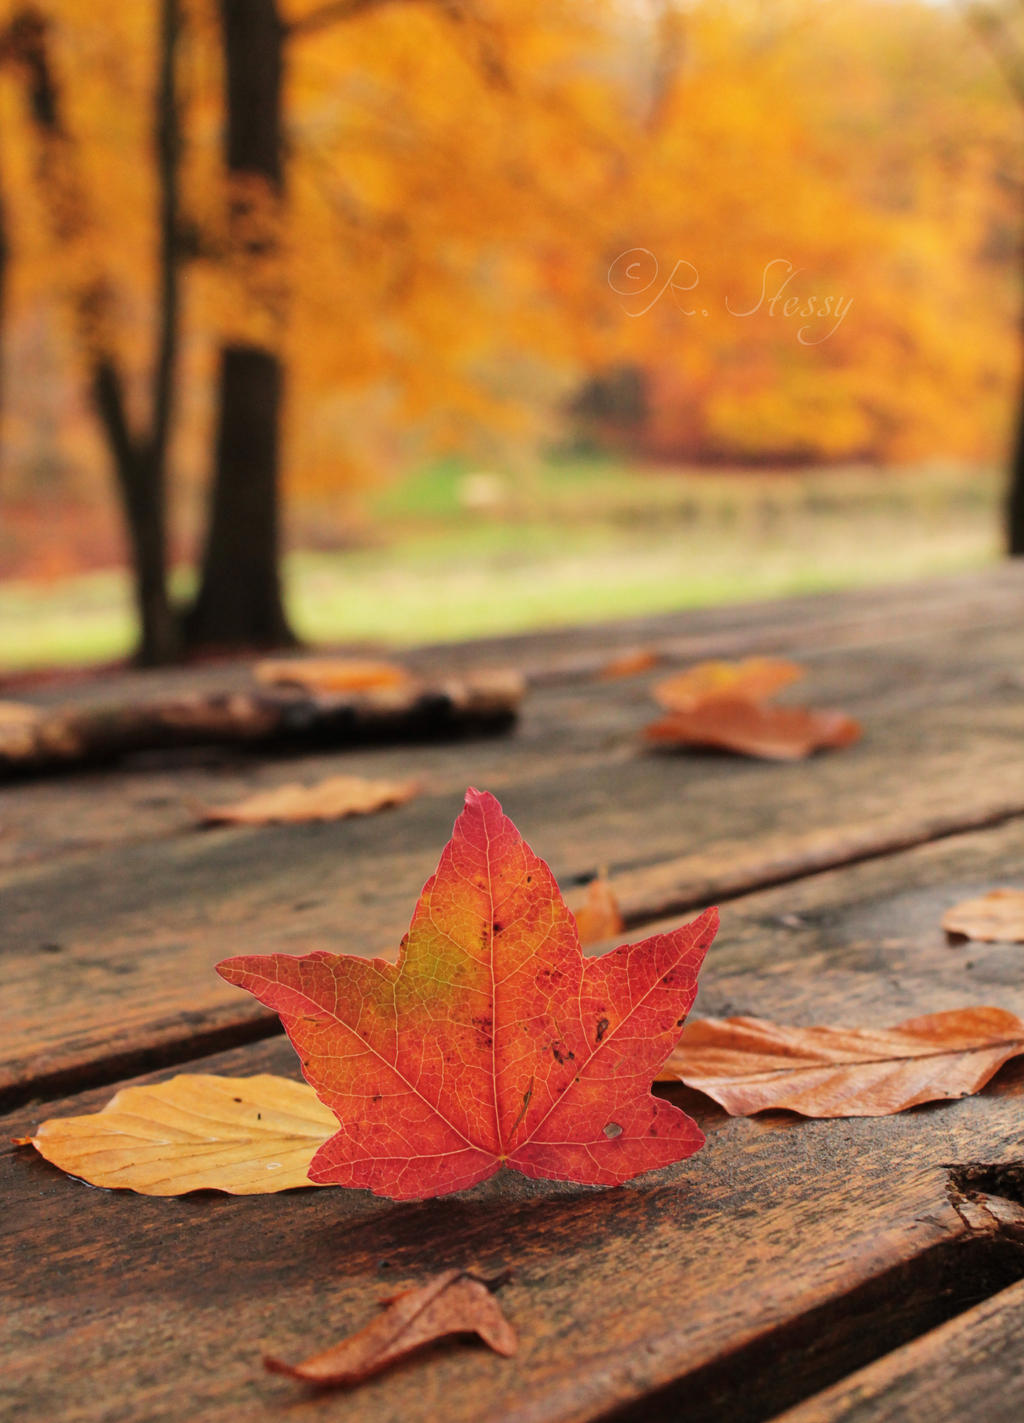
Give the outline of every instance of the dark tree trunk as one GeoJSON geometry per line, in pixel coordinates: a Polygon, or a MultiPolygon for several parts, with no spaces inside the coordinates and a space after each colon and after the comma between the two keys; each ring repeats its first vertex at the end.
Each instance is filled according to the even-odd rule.
{"type": "Polygon", "coordinates": [[[135,660],[144,665],[161,665],[179,660],[182,651],[180,623],[170,599],[167,581],[167,458],[174,404],[179,320],[178,278],[180,257],[178,183],[181,141],[176,79],[177,48],[180,32],[180,0],[159,0],[159,50],[153,137],[160,191],[157,313],[157,339],[152,376],[152,407],[148,431],[133,437],[125,419],[125,405],[119,371],[110,359],[99,359],[94,374],[94,395],[111,447],[130,540],[139,636],[135,660]]]}
{"type": "MultiPolygon", "coordinates": [[[[199,592],[184,625],[190,646],[271,647],[294,642],[283,607],[280,578],[279,495],[280,424],[285,376],[278,351],[265,344],[234,342],[221,354],[218,425],[208,530],[201,567],[199,592]]],[[[250,182],[261,180],[272,206],[283,198],[282,85],[284,28],[274,0],[219,0],[225,59],[226,108],[225,157],[229,179],[237,181],[233,213],[244,254],[273,262],[279,240],[275,221],[252,221],[250,182]]],[[[252,301],[268,306],[266,292],[255,292],[252,301]]],[[[273,324],[282,318],[270,307],[273,324]]]]}
{"type": "Polygon", "coordinates": [[[180,655],[180,628],[168,595],[166,576],[166,523],[165,474],[161,452],[150,442],[134,440],[124,418],[125,403],[119,372],[110,360],[100,360],[95,367],[93,377],[93,399],[106,433],[129,539],[139,636],[135,660],[142,665],[159,665],[174,661],[180,655]]]}
{"type": "MultiPolygon", "coordinates": [[[[7,233],[7,220],[2,187],[0,187],[0,375],[3,369],[3,347],[2,338],[5,328],[6,303],[9,248],[7,233]]],[[[2,403],[3,391],[0,387],[0,416],[2,416],[3,405],[2,403]]]]}
{"type": "Polygon", "coordinates": [[[1006,513],[1007,550],[1011,557],[1024,556],[1024,394],[1018,407],[1017,420],[1010,472],[1010,482],[1006,513]]]}
{"type": "Polygon", "coordinates": [[[278,436],[282,387],[280,363],[272,353],[252,346],[227,346],[221,353],[219,418],[216,447],[216,471],[200,591],[187,619],[186,634],[193,645],[232,647],[273,647],[293,642],[283,611],[279,580],[278,481],[278,436]]]}

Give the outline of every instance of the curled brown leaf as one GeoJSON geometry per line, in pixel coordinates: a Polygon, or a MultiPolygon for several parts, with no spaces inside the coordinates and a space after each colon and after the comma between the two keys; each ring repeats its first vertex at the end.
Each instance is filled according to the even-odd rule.
{"type": "Polygon", "coordinates": [[[317,1385],[356,1384],[419,1349],[454,1335],[477,1334],[492,1350],[507,1357],[516,1353],[518,1344],[515,1332],[504,1316],[487,1282],[468,1272],[452,1269],[438,1275],[427,1283],[383,1301],[384,1312],[359,1331],[338,1344],[293,1366],[271,1357],[264,1358],[266,1368],[317,1385]]]}
{"type": "Polygon", "coordinates": [[[787,1026],[752,1017],[708,1018],[688,1023],[679,1042],[659,1075],[659,1081],[679,1080],[713,1098],[732,1115],[748,1115],[764,1110],[787,1109],[809,1117],[888,1116],[925,1102],[962,1097],[979,1091],[1005,1062],[1024,1052],[1024,1021],[1006,1010],[985,1006],[961,1008],[910,1019],[885,1030],[787,1026]]]}

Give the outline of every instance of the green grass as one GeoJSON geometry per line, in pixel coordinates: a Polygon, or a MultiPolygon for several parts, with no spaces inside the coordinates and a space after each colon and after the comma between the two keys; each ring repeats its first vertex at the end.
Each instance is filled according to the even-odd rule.
{"type": "MultiPolygon", "coordinates": [[[[910,472],[851,470],[780,474],[664,472],[633,473],[609,461],[557,461],[529,476],[483,481],[484,507],[465,508],[466,476],[454,463],[423,470],[374,498],[368,514],[375,546],[332,552],[297,551],[286,562],[290,614],[304,639],[326,643],[368,639],[398,643],[457,638],[724,602],[883,582],[983,566],[999,556],[999,487],[994,472],[937,467],[910,472]]],[[[131,647],[132,627],[128,584],[123,572],[108,571],[52,584],[0,584],[0,669],[79,663],[120,657],[131,647]]],[[[179,590],[188,584],[188,573],[175,575],[179,590]]]]}

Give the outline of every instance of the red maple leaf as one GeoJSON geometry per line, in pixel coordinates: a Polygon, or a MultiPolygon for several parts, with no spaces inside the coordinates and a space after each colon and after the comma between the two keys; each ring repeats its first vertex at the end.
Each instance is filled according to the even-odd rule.
{"type": "Polygon", "coordinates": [[[651,1081],[675,1044],[697,989],[697,973],[717,928],[717,910],[708,910],[692,923],[596,958],[583,959],[576,924],[547,865],[532,852],[492,795],[471,790],[436,872],[424,887],[397,962],[326,953],[234,957],[217,965],[221,975],[279,1013],[311,1086],[339,1118],[339,1131],[317,1151],[308,1174],[317,1183],[361,1187],[394,1199],[420,1199],[467,1188],[506,1166],[531,1176],[610,1186],[687,1157],[703,1146],[703,1134],[684,1112],[651,1094],[651,1081]]]}

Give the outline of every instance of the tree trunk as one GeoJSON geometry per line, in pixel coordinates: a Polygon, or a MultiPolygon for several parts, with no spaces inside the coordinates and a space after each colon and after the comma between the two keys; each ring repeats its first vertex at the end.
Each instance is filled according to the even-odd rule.
{"type": "Polygon", "coordinates": [[[1024,557],[1024,393],[1020,398],[1010,472],[1010,483],[1006,511],[1007,551],[1011,557],[1024,557]]]}
{"type": "Polygon", "coordinates": [[[163,451],[151,441],[134,440],[125,420],[125,404],[119,370],[108,360],[99,360],[93,373],[93,399],[108,441],[129,540],[139,635],[135,659],[140,665],[159,665],[173,662],[180,656],[181,644],[179,623],[168,596],[166,576],[166,502],[163,451]]]}
{"type": "MultiPolygon", "coordinates": [[[[264,647],[294,643],[280,595],[279,462],[284,373],[278,350],[265,335],[227,345],[221,355],[215,465],[208,529],[197,597],[186,619],[185,630],[189,646],[264,647]]],[[[278,332],[283,322],[282,300],[274,263],[279,254],[279,217],[283,195],[282,86],[284,28],[274,0],[219,0],[225,59],[226,108],[225,157],[230,186],[234,252],[242,270],[256,270],[246,304],[263,318],[263,328],[278,332]],[[270,284],[261,286],[259,273],[270,271],[270,284]]]]}
{"type": "Polygon", "coordinates": [[[278,479],[278,435],[282,387],[280,363],[272,353],[254,346],[232,345],[221,351],[220,406],[216,445],[216,472],[200,590],[186,624],[186,635],[191,645],[230,647],[268,647],[286,645],[294,640],[284,616],[279,582],[278,479]]]}
{"type": "MultiPolygon", "coordinates": [[[[7,279],[9,255],[9,246],[7,234],[7,219],[2,186],[0,186],[0,376],[2,376],[4,351],[2,338],[5,330],[7,279]]],[[[0,386],[0,417],[3,410],[3,390],[0,386]]]]}

